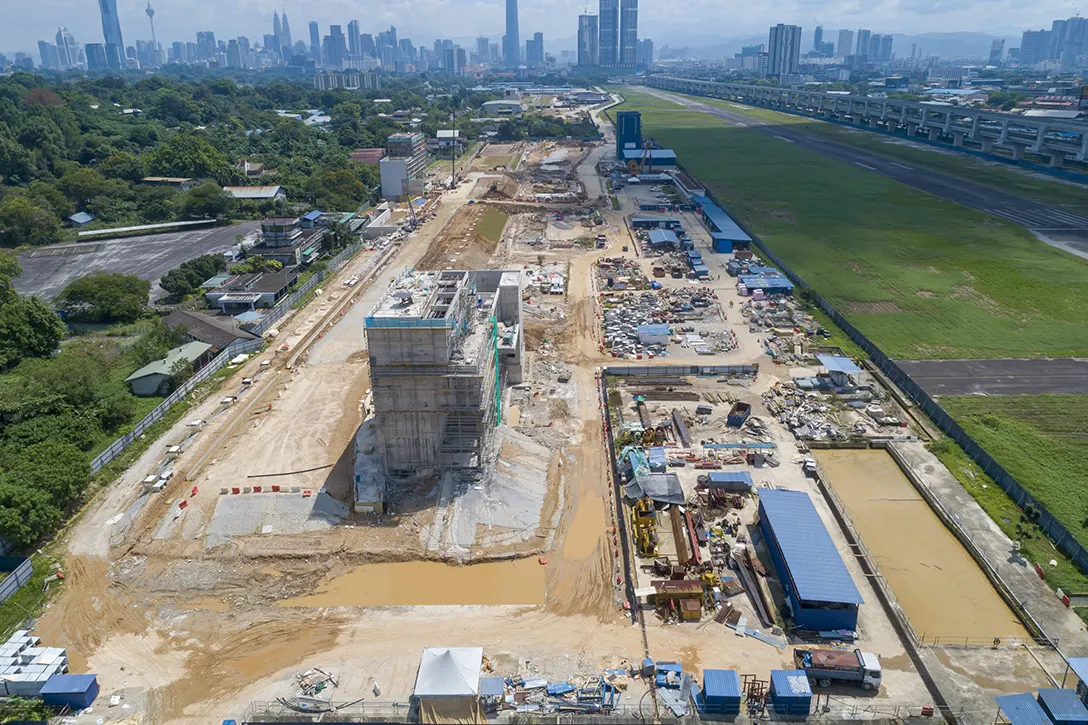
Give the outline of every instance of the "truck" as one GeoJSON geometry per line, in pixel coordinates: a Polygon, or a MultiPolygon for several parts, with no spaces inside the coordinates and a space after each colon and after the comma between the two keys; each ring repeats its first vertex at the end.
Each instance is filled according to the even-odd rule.
{"type": "Polygon", "coordinates": [[[880,662],[877,655],[857,649],[852,651],[825,649],[797,649],[794,654],[796,666],[806,673],[811,683],[822,688],[826,688],[839,683],[856,685],[867,691],[876,690],[880,687],[882,674],[880,662]]]}

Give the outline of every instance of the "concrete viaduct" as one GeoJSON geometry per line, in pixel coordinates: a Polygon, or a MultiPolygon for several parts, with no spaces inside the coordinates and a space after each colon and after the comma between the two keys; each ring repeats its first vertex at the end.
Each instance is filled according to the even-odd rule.
{"type": "Polygon", "coordinates": [[[901,133],[909,137],[949,143],[955,147],[971,147],[993,155],[995,147],[1007,150],[1015,160],[1022,160],[1026,151],[1049,157],[1049,167],[1060,168],[1067,159],[1088,162],[1088,124],[1039,118],[1028,118],[997,112],[902,100],[717,82],[659,75],[653,75],[645,83],[654,88],[734,101],[801,115],[847,123],[861,127],[901,133]]]}

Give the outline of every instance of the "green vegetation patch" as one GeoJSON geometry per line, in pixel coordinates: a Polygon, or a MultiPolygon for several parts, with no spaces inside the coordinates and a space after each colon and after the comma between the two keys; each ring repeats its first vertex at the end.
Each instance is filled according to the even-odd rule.
{"type": "MultiPolygon", "coordinates": [[[[791,125],[799,130],[880,155],[884,157],[900,160],[921,168],[941,173],[1017,196],[1064,208],[1075,213],[1088,214],[1088,191],[1085,187],[1046,177],[1040,172],[1036,174],[1011,168],[999,161],[986,161],[961,152],[923,146],[921,141],[913,145],[905,138],[843,126],[761,108],[745,106],[734,102],[698,97],[699,102],[778,125],[791,125]]],[[[1088,185],[1088,176],[1083,182],[1088,185]]]]}
{"type": "Polygon", "coordinates": [[[489,207],[484,211],[476,225],[476,232],[482,237],[488,241],[496,244],[501,240],[503,230],[505,226],[508,216],[503,212],[497,209],[489,207]]]}
{"type": "Polygon", "coordinates": [[[1040,395],[1036,396],[950,396],[941,398],[941,406],[1034,496],[1063,523],[1082,544],[1088,546],[1088,396],[1072,395],[1040,395]]]}
{"type": "Polygon", "coordinates": [[[683,166],[703,183],[797,272],[892,357],[905,359],[1076,356],[1088,354],[1088,262],[1038,241],[1021,227],[932,196],[748,128],[732,127],[719,120],[640,93],[625,91],[629,102],[618,109],[643,110],[643,132],[677,153],[683,166]]]}

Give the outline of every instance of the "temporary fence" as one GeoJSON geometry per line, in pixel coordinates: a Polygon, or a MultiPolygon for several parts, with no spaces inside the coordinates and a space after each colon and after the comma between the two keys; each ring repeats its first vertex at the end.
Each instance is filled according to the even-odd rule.
{"type": "Polygon", "coordinates": [[[604,372],[608,375],[623,376],[713,376],[736,375],[748,377],[756,375],[760,366],[756,365],[679,365],[657,366],[607,366],[604,372]]]}
{"type": "MultiPolygon", "coordinates": [[[[889,380],[900,389],[992,479],[1016,504],[1022,511],[1029,512],[1034,521],[1056,546],[1076,564],[1082,572],[1088,573],[1088,551],[1060,521],[1033,496],[976,441],[928,394],[894,361],[862,333],[825,299],[818,294],[750,229],[734,218],[734,220],[753,239],[752,243],[766,259],[770,261],[812,301],[856,344],[862,349],[889,380]]],[[[723,209],[728,208],[708,191],[708,196],[723,209]]]]}
{"type": "Polygon", "coordinates": [[[172,406],[189,395],[195,387],[209,378],[237,355],[254,352],[262,348],[264,340],[258,339],[236,340],[173,392],[137,424],[130,432],[119,438],[91,461],[90,471],[93,475],[111,462],[134,442],[150,427],[165,416],[172,406]]]}
{"type": "Polygon", "coordinates": [[[366,702],[330,702],[328,711],[316,710],[303,711],[288,706],[282,701],[252,701],[241,720],[242,723],[281,723],[279,724],[320,722],[327,723],[405,723],[417,720],[410,703],[374,701],[366,702]]]}
{"type": "Polygon", "coordinates": [[[33,575],[32,561],[27,557],[21,556],[0,556],[0,572],[7,572],[0,584],[0,602],[6,600],[22,587],[33,575]]]}

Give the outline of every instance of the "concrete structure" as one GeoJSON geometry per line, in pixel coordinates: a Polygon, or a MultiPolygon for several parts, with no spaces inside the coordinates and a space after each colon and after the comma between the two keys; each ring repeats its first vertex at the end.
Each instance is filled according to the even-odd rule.
{"type": "Polygon", "coordinates": [[[488,270],[478,271],[408,272],[397,278],[365,321],[377,430],[377,444],[387,473],[398,476],[414,476],[447,469],[481,469],[490,457],[495,426],[500,422],[500,401],[503,382],[521,382],[524,345],[521,323],[521,272],[488,270]]]}
{"type": "Polygon", "coordinates": [[[179,364],[189,363],[195,371],[211,358],[212,346],[206,343],[193,341],[171,349],[163,359],[154,361],[141,368],[125,379],[131,386],[133,394],[137,396],[146,396],[165,395],[169,393],[173,383],[173,376],[179,364]]]}
{"type": "Polygon", "coordinates": [[[579,15],[577,41],[577,65],[583,67],[593,67],[599,65],[600,61],[599,36],[599,29],[598,16],[587,14],[579,15]]]}
{"type": "Polygon", "coordinates": [[[782,587],[788,609],[792,612],[793,627],[811,631],[856,630],[859,605],[864,601],[808,494],[802,491],[760,489],[759,526],[782,587]]]}
{"type": "Polygon", "coordinates": [[[406,195],[415,196],[422,194],[422,183],[419,178],[430,160],[427,151],[426,136],[421,132],[392,134],[387,139],[387,156],[379,161],[383,198],[390,200],[400,200],[406,195]]]}
{"type": "Polygon", "coordinates": [[[996,148],[1006,149],[1014,159],[1022,159],[1025,151],[1048,156],[1051,167],[1060,167],[1067,157],[1082,162],[1088,160],[1088,128],[1085,124],[1044,118],[1032,118],[991,111],[886,98],[872,98],[852,94],[841,95],[791,89],[710,82],[667,76],[651,76],[646,83],[656,88],[730,100],[800,115],[822,118],[865,128],[885,131],[990,153],[996,148]]]}

